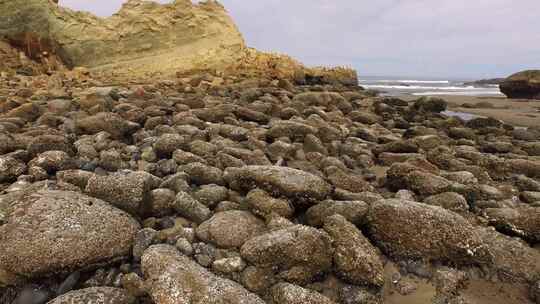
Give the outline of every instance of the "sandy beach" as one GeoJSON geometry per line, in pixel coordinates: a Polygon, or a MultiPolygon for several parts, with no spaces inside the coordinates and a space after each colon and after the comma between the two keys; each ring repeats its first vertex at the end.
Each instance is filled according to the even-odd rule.
{"type": "MultiPolygon", "coordinates": [[[[459,112],[469,113],[475,115],[492,117],[503,121],[512,125],[526,127],[540,127],[540,100],[536,101],[517,99],[509,99],[505,97],[482,97],[460,96],[454,96],[446,95],[444,96],[437,96],[446,100],[449,105],[449,110],[459,112]]],[[[406,96],[405,100],[414,100],[418,98],[417,96],[406,96]]]]}

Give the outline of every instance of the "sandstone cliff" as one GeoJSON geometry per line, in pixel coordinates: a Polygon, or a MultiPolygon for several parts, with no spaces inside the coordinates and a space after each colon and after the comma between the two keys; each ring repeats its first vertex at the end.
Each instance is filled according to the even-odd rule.
{"type": "Polygon", "coordinates": [[[56,55],[69,67],[85,67],[95,71],[112,73],[116,75],[181,74],[205,71],[272,78],[286,78],[301,83],[315,84],[319,83],[357,85],[356,72],[347,68],[329,69],[310,69],[288,56],[264,53],[246,47],[243,37],[223,6],[216,1],[211,0],[195,4],[188,0],[177,0],[170,4],[159,4],[155,2],[142,0],[129,0],[122,7],[119,12],[109,18],[100,18],[86,12],[77,12],[61,7],[49,0],[11,0],[0,2],[0,36],[25,52],[27,56],[36,60],[42,60],[45,52],[47,56],[56,55]]]}
{"type": "Polygon", "coordinates": [[[199,4],[194,4],[189,0],[178,0],[170,4],[161,5],[152,1],[131,0],[124,4],[118,13],[108,18],[99,18],[89,13],[77,12],[61,7],[47,0],[0,1],[0,34],[13,43],[23,46],[32,58],[41,51],[56,52],[69,67],[81,66],[90,68],[111,69],[128,67],[136,71],[149,72],[193,68],[195,63],[216,66],[235,61],[240,51],[245,47],[243,38],[223,7],[215,1],[209,1],[199,4]]]}

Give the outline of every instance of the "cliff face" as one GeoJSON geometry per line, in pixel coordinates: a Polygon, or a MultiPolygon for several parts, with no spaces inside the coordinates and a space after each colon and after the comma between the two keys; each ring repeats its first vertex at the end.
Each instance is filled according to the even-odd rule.
{"type": "Polygon", "coordinates": [[[0,34],[9,40],[30,50],[29,56],[43,50],[52,51],[58,54],[69,67],[80,66],[91,68],[128,68],[148,72],[192,68],[195,63],[203,62],[209,65],[218,65],[232,62],[244,45],[243,39],[232,20],[221,5],[213,1],[193,5],[190,0],[177,0],[173,3],[162,5],[151,1],[133,0],[126,2],[118,13],[108,18],[99,18],[89,13],[77,12],[63,8],[47,0],[12,0],[0,2],[0,34]]]}
{"type": "Polygon", "coordinates": [[[308,69],[297,61],[287,56],[263,53],[247,48],[241,34],[223,6],[216,1],[211,0],[194,5],[190,0],[177,0],[170,4],[160,4],[151,1],[137,0],[128,0],[116,15],[106,18],[100,18],[86,12],[77,12],[61,7],[49,0],[0,0],[0,36],[22,49],[30,58],[42,60],[43,52],[59,56],[64,64],[70,67],[85,67],[95,71],[112,72],[117,75],[135,75],[185,73],[196,71],[212,71],[278,78],[286,78],[300,82],[357,84],[356,72],[346,69],[308,69]]]}

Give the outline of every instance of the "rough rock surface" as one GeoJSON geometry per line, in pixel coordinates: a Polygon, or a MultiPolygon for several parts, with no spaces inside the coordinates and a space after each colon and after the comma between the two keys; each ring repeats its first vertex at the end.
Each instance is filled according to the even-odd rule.
{"type": "Polygon", "coordinates": [[[328,298],[321,294],[315,291],[303,288],[296,285],[285,283],[281,283],[273,286],[271,290],[272,297],[273,303],[292,304],[302,304],[306,303],[319,304],[334,304],[334,302],[328,298]]]}
{"type": "Polygon", "coordinates": [[[236,282],[216,276],[189,258],[179,253],[174,247],[166,245],[156,245],[149,248],[144,254],[142,258],[142,269],[149,286],[149,292],[153,301],[157,304],[173,304],[182,303],[205,304],[215,303],[224,304],[234,303],[243,304],[262,304],[266,303],[256,295],[249,292],[236,282]]]}
{"type": "Polygon", "coordinates": [[[501,92],[505,94],[508,98],[525,99],[540,99],[540,70],[527,70],[511,75],[500,84],[500,88],[501,92]]]}
{"type": "Polygon", "coordinates": [[[274,193],[295,199],[302,202],[311,202],[323,199],[330,193],[331,189],[330,185],[321,178],[309,173],[299,170],[290,168],[273,166],[248,166],[241,168],[230,168],[226,170],[224,179],[235,189],[249,190],[257,187],[266,190],[271,193],[274,193]]]}
{"type": "Polygon", "coordinates": [[[7,212],[6,223],[0,227],[0,241],[4,245],[0,247],[0,268],[19,275],[29,277],[62,271],[67,271],[79,268],[83,268],[96,263],[105,262],[116,257],[127,255],[130,251],[134,236],[139,227],[138,223],[127,214],[98,199],[92,198],[75,192],[57,191],[40,191],[33,194],[27,195],[11,204],[7,212]]]}
{"type": "Polygon", "coordinates": [[[144,201],[147,200],[151,190],[157,186],[156,177],[146,172],[139,172],[134,172],[118,173],[107,176],[93,175],[88,181],[84,191],[90,195],[102,199],[109,202],[117,207],[132,213],[137,213],[142,210],[144,201]]]}
{"type": "Polygon", "coordinates": [[[263,233],[266,230],[264,222],[256,217],[251,212],[232,210],[218,213],[208,220],[199,225],[196,230],[197,236],[204,241],[215,243],[218,247],[227,248],[241,247],[245,242],[253,237],[263,233]]]}
{"type": "Polygon", "coordinates": [[[486,214],[492,225],[499,229],[521,237],[534,243],[540,241],[540,207],[533,208],[531,207],[525,207],[521,208],[505,208],[487,209],[486,214]]]}
{"type": "Polygon", "coordinates": [[[250,239],[241,247],[241,254],[244,259],[260,267],[276,267],[279,272],[279,276],[288,281],[295,282],[305,282],[310,280],[316,275],[326,271],[332,266],[332,249],[330,237],[325,233],[310,227],[297,225],[295,226],[275,231],[250,239]]]}
{"type": "Polygon", "coordinates": [[[479,236],[474,230],[473,226],[462,217],[454,213],[437,206],[430,206],[410,201],[392,199],[390,200],[382,200],[372,204],[369,213],[368,225],[370,233],[377,244],[385,253],[391,256],[407,258],[417,258],[438,261],[438,260],[464,264],[470,263],[474,259],[480,259],[485,253],[482,242],[479,236]]]}
{"type": "Polygon", "coordinates": [[[50,301],[48,304],[131,304],[136,303],[136,299],[123,289],[108,287],[93,287],[69,292],[50,301]]]}
{"type": "Polygon", "coordinates": [[[334,263],[337,273],[346,281],[355,285],[366,285],[381,286],[384,284],[383,271],[383,265],[380,259],[378,251],[360,231],[344,217],[340,215],[333,215],[325,219],[324,224],[324,230],[333,238],[334,254],[334,263]]]}

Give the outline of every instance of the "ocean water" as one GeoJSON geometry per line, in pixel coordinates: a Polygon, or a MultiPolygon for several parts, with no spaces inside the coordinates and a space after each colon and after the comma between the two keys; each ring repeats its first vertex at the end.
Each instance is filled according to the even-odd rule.
{"type": "Polygon", "coordinates": [[[470,85],[466,84],[469,80],[443,79],[425,78],[425,79],[401,77],[372,77],[367,76],[359,78],[359,84],[365,88],[380,91],[383,95],[392,96],[412,95],[417,96],[449,95],[464,96],[504,96],[500,91],[498,85],[470,85]]]}

